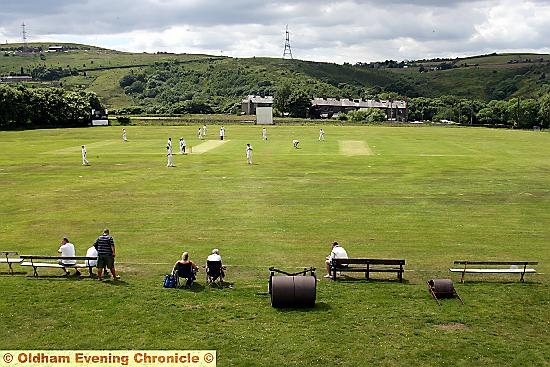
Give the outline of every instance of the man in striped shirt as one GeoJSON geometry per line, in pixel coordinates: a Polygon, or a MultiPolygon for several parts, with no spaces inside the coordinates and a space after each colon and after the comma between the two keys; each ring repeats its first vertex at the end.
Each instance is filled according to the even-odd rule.
{"type": "Polygon", "coordinates": [[[102,235],[98,237],[94,244],[94,246],[98,253],[97,270],[98,268],[98,280],[101,281],[103,280],[103,269],[106,267],[110,269],[114,280],[121,279],[116,273],[114,265],[115,251],[115,246],[113,238],[109,233],[109,229],[104,229],[102,235]]]}

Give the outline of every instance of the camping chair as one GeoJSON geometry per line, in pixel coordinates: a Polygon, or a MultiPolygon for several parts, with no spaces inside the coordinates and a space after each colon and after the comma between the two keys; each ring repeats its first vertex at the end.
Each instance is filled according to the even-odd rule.
{"type": "Polygon", "coordinates": [[[195,275],[195,271],[192,266],[191,262],[187,263],[183,263],[177,262],[174,268],[174,274],[176,278],[176,287],[181,287],[180,278],[184,278],[188,280],[186,280],[186,286],[191,286],[193,282],[196,278],[195,275]]]}
{"type": "Polygon", "coordinates": [[[207,264],[205,268],[206,276],[206,280],[207,284],[211,284],[217,282],[220,287],[223,283],[224,274],[223,270],[224,268],[221,261],[207,261],[207,264]]]}

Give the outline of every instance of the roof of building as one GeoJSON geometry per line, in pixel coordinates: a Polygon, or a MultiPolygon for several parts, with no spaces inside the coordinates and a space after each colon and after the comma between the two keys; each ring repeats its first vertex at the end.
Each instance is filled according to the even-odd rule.
{"type": "Polygon", "coordinates": [[[368,100],[364,99],[360,100],[340,99],[334,98],[315,98],[311,101],[313,106],[325,106],[344,107],[367,108],[395,108],[406,109],[407,101],[397,100],[368,100]]]}
{"type": "Polygon", "coordinates": [[[247,102],[258,104],[262,103],[265,104],[273,104],[273,96],[265,96],[265,97],[253,95],[249,95],[241,102],[245,103],[249,103],[247,102]]]}

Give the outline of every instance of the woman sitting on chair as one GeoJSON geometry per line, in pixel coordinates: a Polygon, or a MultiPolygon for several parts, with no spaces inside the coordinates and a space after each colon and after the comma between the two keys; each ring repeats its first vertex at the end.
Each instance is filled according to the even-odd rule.
{"type": "MultiPolygon", "coordinates": [[[[190,286],[196,278],[195,275],[198,270],[198,266],[193,262],[189,260],[189,252],[183,252],[181,260],[177,261],[174,266],[173,273],[179,278],[186,278],[187,279],[186,286],[190,286]]],[[[178,278],[178,283],[180,282],[178,278]]]]}

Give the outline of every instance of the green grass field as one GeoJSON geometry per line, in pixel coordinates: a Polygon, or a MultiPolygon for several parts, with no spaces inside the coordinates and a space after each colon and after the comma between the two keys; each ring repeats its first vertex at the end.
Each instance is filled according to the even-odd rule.
{"type": "MultiPolygon", "coordinates": [[[[226,125],[227,143],[200,154],[174,155],[175,168],[166,168],[165,145],[169,135],[176,145],[181,135],[197,150],[196,125],[182,126],[127,126],[129,142],[122,143],[120,127],[0,132],[0,251],[15,250],[22,254],[55,255],[61,237],[68,236],[82,256],[104,227],[109,227],[117,245],[117,267],[123,279],[119,282],[61,277],[61,270],[42,270],[38,279],[26,267],[9,276],[6,264],[0,264],[0,350],[26,349],[216,349],[219,366],[548,366],[550,333],[550,133],[465,128],[325,126],[326,141],[317,141],[319,126],[268,126],[268,142],[261,141],[260,126],[226,125]],[[407,262],[404,284],[393,280],[394,275],[374,274],[378,280],[364,281],[359,273],[336,283],[322,278],[317,284],[317,306],[309,310],[278,310],[271,307],[267,293],[268,267],[272,266],[292,272],[313,265],[324,276],[324,259],[337,239],[352,257],[404,258],[407,262]],[[162,289],[162,279],[184,250],[190,252],[192,260],[202,264],[213,247],[219,248],[228,267],[226,280],[232,285],[221,289],[206,286],[201,272],[195,289],[162,289]],[[527,275],[525,284],[515,275],[469,275],[463,285],[448,269],[458,259],[538,260],[537,274],[527,275]],[[446,299],[439,307],[427,291],[426,280],[451,277],[464,303],[446,299]],[[245,143],[254,146],[253,166],[246,165],[245,143]],[[91,167],[81,166],[80,147],[85,143],[91,167]],[[299,139],[301,149],[292,149],[292,139],[299,139]]],[[[216,140],[219,126],[210,125],[207,138],[216,140]]]]}

